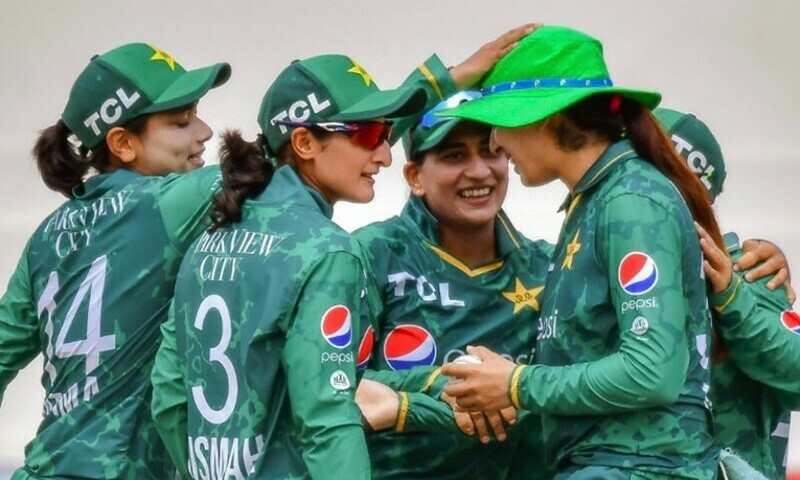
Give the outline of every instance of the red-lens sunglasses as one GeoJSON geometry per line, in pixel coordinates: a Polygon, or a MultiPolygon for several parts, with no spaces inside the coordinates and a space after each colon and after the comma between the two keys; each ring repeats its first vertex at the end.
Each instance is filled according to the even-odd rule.
{"type": "Polygon", "coordinates": [[[282,120],[273,120],[274,124],[298,127],[315,128],[329,132],[339,132],[347,134],[350,138],[351,142],[369,150],[374,150],[388,140],[391,134],[393,124],[389,121],[384,122],[372,121],[356,123],[328,122],[313,123],[309,122],[297,122],[282,120]]]}

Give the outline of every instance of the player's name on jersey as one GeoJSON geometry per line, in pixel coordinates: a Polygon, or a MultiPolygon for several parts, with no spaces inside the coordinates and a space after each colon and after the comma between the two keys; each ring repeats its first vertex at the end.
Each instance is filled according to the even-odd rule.
{"type": "Polygon", "coordinates": [[[132,191],[126,190],[120,190],[111,196],[99,198],[90,204],[79,207],[69,204],[62,207],[52,214],[45,224],[44,233],[58,232],[53,245],[55,253],[61,258],[88,245],[91,240],[91,233],[93,227],[99,219],[108,215],[116,215],[122,213],[132,191]]]}
{"type": "Polygon", "coordinates": [[[189,455],[188,468],[192,478],[200,480],[226,480],[230,478],[242,479],[254,472],[256,464],[264,449],[264,438],[262,434],[255,437],[242,439],[223,437],[188,437],[189,455]]]}
{"type": "Polygon", "coordinates": [[[195,253],[208,253],[200,262],[198,275],[204,280],[209,281],[234,281],[243,256],[248,255],[267,257],[282,239],[274,235],[242,229],[224,230],[225,231],[204,232],[198,240],[194,249],[195,253]]]}
{"type": "Polygon", "coordinates": [[[44,401],[43,410],[43,416],[61,416],[69,412],[76,407],[82,402],[87,402],[100,391],[96,376],[88,376],[80,382],[73,384],[64,392],[53,392],[48,394],[44,401]]]}

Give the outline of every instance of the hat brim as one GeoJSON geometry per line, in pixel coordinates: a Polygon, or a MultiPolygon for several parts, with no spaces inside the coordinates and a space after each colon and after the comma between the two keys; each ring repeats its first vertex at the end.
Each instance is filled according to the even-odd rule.
{"type": "Polygon", "coordinates": [[[464,121],[464,119],[456,118],[451,118],[434,126],[433,131],[430,135],[412,149],[412,154],[421,153],[435,148],[460,124],[464,121]]]}
{"type": "Polygon", "coordinates": [[[596,88],[536,88],[515,90],[488,95],[470,102],[466,102],[454,108],[437,112],[436,116],[461,118],[500,127],[511,128],[521,127],[541,121],[592,95],[605,93],[618,94],[636,101],[649,109],[655,108],[661,100],[661,93],[612,87],[598,87],[596,88]]]}
{"type": "Polygon", "coordinates": [[[224,84],[231,76],[231,66],[226,63],[221,63],[210,66],[187,71],[174,82],[149,106],[140,113],[146,114],[164,111],[191,104],[199,100],[211,89],[224,84]]]}
{"type": "Polygon", "coordinates": [[[427,95],[422,87],[401,87],[393,90],[376,91],[351,106],[336,114],[331,116],[329,120],[348,122],[373,120],[383,118],[403,117],[417,114],[426,107],[427,95]]]}

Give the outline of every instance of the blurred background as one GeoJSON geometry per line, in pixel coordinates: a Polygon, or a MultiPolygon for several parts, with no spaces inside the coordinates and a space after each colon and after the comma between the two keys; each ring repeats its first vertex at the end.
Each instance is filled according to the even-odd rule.
{"type": "MultiPolygon", "coordinates": [[[[642,2],[622,1],[458,1],[406,0],[402,2],[379,2],[367,0],[286,2],[185,0],[163,1],[82,0],[74,3],[39,0],[4,0],[0,26],[2,57],[0,81],[0,201],[0,233],[0,280],[9,278],[26,241],[41,220],[65,199],[43,186],[29,152],[40,130],[56,122],[64,106],[72,82],[94,53],[101,53],[125,42],[142,41],[160,46],[188,69],[223,60],[233,65],[233,76],[226,85],[205,97],[199,107],[201,117],[218,133],[227,128],[240,128],[247,138],[255,138],[258,105],[267,86],[291,60],[324,53],[345,53],[355,58],[384,89],[398,85],[413,68],[434,52],[448,65],[458,64],[482,44],[526,21],[572,26],[602,39],[614,83],[663,92],[663,106],[696,113],[716,134],[727,160],[728,180],[716,208],[724,231],[737,231],[741,238],[768,238],[782,247],[796,273],[800,267],[800,229],[797,224],[800,153],[791,136],[800,132],[800,104],[797,25],[800,20],[800,2],[762,2],[755,0],[642,2]]],[[[41,417],[43,394],[39,381],[43,364],[40,356],[9,385],[0,409],[0,480],[22,462],[24,446],[33,435],[41,417]]],[[[505,208],[518,229],[529,236],[555,241],[562,217],[555,211],[567,192],[561,183],[527,190],[513,177],[505,208]]],[[[409,192],[402,177],[403,152],[399,146],[394,149],[395,163],[377,178],[375,201],[370,206],[339,204],[333,219],[349,230],[398,213],[409,192]]],[[[216,162],[217,137],[208,143],[206,162],[216,162]]]]}

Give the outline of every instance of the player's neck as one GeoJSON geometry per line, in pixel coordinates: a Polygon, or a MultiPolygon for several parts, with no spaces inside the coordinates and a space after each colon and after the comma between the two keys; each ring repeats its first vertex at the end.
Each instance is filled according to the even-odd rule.
{"type": "Polygon", "coordinates": [[[440,225],[438,230],[440,246],[450,254],[469,267],[473,267],[487,263],[497,259],[497,254],[496,241],[494,229],[494,222],[484,228],[465,230],[460,230],[444,227],[440,225]]]}

